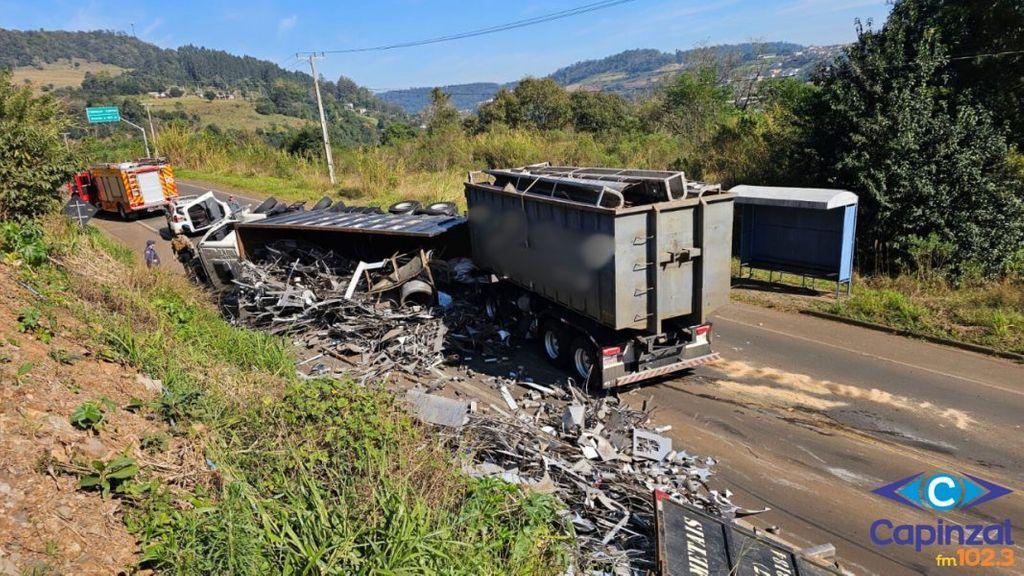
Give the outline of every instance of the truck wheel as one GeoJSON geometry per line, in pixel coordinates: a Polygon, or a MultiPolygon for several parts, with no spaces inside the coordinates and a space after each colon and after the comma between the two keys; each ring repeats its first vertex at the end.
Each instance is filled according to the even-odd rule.
{"type": "Polygon", "coordinates": [[[569,357],[569,337],[566,330],[556,322],[551,320],[542,322],[539,334],[542,351],[547,359],[551,362],[557,365],[565,365],[569,357]]]}
{"type": "Polygon", "coordinates": [[[430,204],[424,208],[423,213],[430,215],[455,216],[457,215],[457,208],[455,204],[451,202],[436,202],[430,204]]]}
{"type": "Polygon", "coordinates": [[[579,336],[574,339],[569,348],[570,366],[574,374],[582,382],[587,384],[588,390],[591,386],[590,377],[592,373],[597,356],[595,347],[588,339],[582,336],[579,336]]]}
{"type": "Polygon", "coordinates": [[[414,200],[404,200],[393,204],[388,208],[388,212],[392,214],[402,215],[407,214],[412,214],[421,209],[421,202],[414,200]]]}
{"type": "Polygon", "coordinates": [[[128,220],[128,216],[122,204],[118,204],[117,209],[118,214],[121,220],[127,221],[128,220]]]}

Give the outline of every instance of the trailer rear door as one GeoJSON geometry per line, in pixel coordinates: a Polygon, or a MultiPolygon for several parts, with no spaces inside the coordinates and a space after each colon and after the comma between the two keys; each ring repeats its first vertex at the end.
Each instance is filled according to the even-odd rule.
{"type": "Polygon", "coordinates": [[[164,202],[165,200],[163,189],[161,183],[160,173],[157,171],[150,171],[146,172],[141,172],[137,174],[137,180],[144,204],[152,204],[164,202]]]}

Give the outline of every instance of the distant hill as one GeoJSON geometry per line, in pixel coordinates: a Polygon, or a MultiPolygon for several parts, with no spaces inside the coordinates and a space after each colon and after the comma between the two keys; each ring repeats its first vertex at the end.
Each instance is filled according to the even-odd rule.
{"type": "MultiPolygon", "coordinates": [[[[766,42],[722,45],[671,52],[648,49],[629,50],[603,58],[578,62],[555,71],[549,75],[560,84],[571,89],[600,90],[633,96],[644,92],[686,69],[711,61],[722,63],[729,69],[734,80],[758,76],[763,78],[785,76],[807,78],[818,65],[836,56],[841,46],[809,47],[787,42],[766,42]]],[[[473,83],[445,86],[441,88],[451,95],[458,108],[470,111],[489,99],[502,87],[511,87],[515,84],[473,83]]],[[[429,87],[384,92],[377,94],[381,99],[399,105],[408,113],[417,113],[429,103],[429,87]]]]}
{"type": "MultiPolygon", "coordinates": [[[[477,83],[450,85],[439,87],[450,96],[453,104],[457,109],[464,111],[473,111],[482,103],[488,100],[501,88],[508,85],[486,82],[477,83]]],[[[381,92],[376,95],[386,102],[399,106],[406,112],[412,114],[418,113],[429,105],[432,87],[421,87],[381,92]]]]}
{"type": "MultiPolygon", "coordinates": [[[[287,70],[271,62],[247,56],[239,56],[223,51],[188,45],[173,49],[164,49],[122,33],[107,31],[70,32],[66,31],[23,31],[0,29],[0,67],[46,70],[61,62],[89,62],[118,67],[121,73],[85,73],[79,87],[64,88],[61,93],[70,98],[90,103],[112,101],[113,97],[167,92],[174,86],[189,94],[212,91],[219,97],[238,96],[252,103],[260,114],[278,114],[304,119],[315,119],[316,110],[312,92],[312,77],[306,73],[287,70]]],[[[321,82],[327,113],[339,127],[341,139],[361,142],[373,139],[377,120],[405,117],[400,107],[385,102],[347,78],[342,77],[334,81],[321,82]]]]}

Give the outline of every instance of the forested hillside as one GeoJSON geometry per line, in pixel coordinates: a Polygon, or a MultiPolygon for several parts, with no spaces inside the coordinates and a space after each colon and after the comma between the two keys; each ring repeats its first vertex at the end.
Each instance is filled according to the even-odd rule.
{"type": "MultiPolygon", "coordinates": [[[[127,70],[120,74],[86,73],[80,89],[63,90],[62,95],[72,101],[73,108],[91,104],[124,104],[123,97],[150,93],[208,93],[215,97],[231,94],[253,102],[256,111],[262,114],[278,114],[310,120],[316,119],[315,101],[312,94],[312,77],[306,73],[287,70],[271,62],[248,56],[238,56],[222,51],[188,45],[173,49],[164,49],[125,34],[111,31],[74,32],[62,31],[20,31],[0,29],[0,67],[41,66],[63,60],[82,60],[118,66],[127,70]]],[[[370,143],[378,140],[377,125],[403,117],[402,109],[378,99],[373,93],[343,76],[335,80],[321,83],[325,108],[339,143],[370,143]],[[358,109],[366,109],[366,115],[355,114],[358,109]]]]}
{"type": "MultiPolygon", "coordinates": [[[[722,68],[726,80],[732,83],[743,83],[751,77],[769,78],[794,77],[807,81],[820,64],[840,54],[841,47],[808,47],[786,42],[765,42],[722,45],[669,52],[652,49],[633,49],[599,59],[582,61],[559,69],[548,75],[559,84],[574,89],[610,92],[631,97],[647,92],[679,73],[713,63],[722,68]]],[[[443,86],[443,90],[451,96],[453,105],[460,110],[474,111],[478,106],[494,97],[501,88],[510,89],[516,87],[512,84],[477,83],[443,86]]],[[[422,87],[379,93],[381,99],[401,106],[407,113],[419,113],[429,104],[431,87],[422,87]]]]}
{"type": "MultiPolygon", "coordinates": [[[[441,90],[450,96],[452,103],[459,111],[473,111],[482,103],[490,99],[503,87],[513,87],[514,83],[504,85],[492,82],[475,83],[441,86],[441,90]]],[[[431,88],[425,87],[387,91],[377,94],[384,101],[398,106],[408,113],[419,113],[429,106],[431,88]]]]}

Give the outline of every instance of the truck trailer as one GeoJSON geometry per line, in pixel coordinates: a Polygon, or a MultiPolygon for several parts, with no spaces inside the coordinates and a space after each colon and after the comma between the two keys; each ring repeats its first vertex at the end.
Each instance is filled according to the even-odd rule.
{"type": "Polygon", "coordinates": [[[566,167],[543,165],[469,173],[465,187],[468,215],[396,214],[373,208],[317,205],[312,211],[296,210],[242,222],[224,222],[210,230],[198,245],[198,254],[215,289],[231,288],[240,259],[260,260],[264,247],[280,240],[319,244],[356,261],[369,262],[415,250],[429,250],[446,258],[469,256],[486,281],[481,289],[483,312],[500,325],[526,327],[526,333],[536,335],[543,355],[556,364],[567,368],[591,389],[608,389],[670,374],[718,359],[712,348],[711,312],[729,301],[733,196],[715,185],[689,181],[682,172],[566,167]]]}
{"type": "Polygon", "coordinates": [[[131,162],[97,164],[76,175],[68,185],[72,195],[97,206],[100,210],[117,213],[121,218],[126,220],[147,212],[161,211],[179,197],[172,166],[164,159],[143,159],[131,162]]]}
{"type": "Polygon", "coordinates": [[[465,187],[473,262],[497,277],[486,311],[488,315],[525,315],[536,323],[542,352],[550,361],[567,367],[592,388],[607,389],[665,375],[718,359],[711,347],[712,326],[708,316],[729,299],[733,196],[716,185],[688,181],[682,172],[549,166],[543,164],[508,170],[487,170],[469,174],[465,187]]]}

